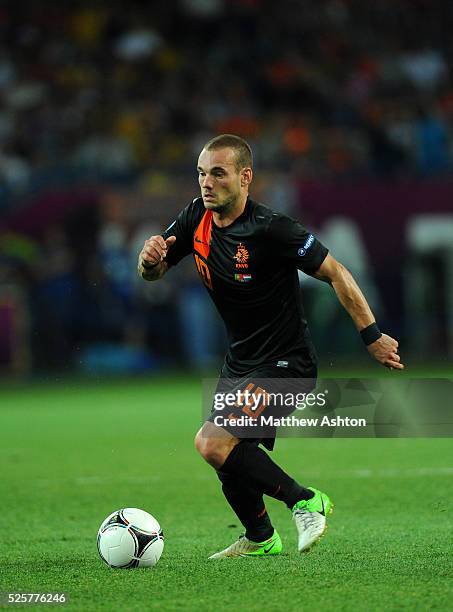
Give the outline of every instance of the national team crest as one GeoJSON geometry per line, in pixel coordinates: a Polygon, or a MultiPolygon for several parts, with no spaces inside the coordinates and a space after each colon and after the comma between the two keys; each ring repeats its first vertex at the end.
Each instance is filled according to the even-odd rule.
{"type": "Polygon", "coordinates": [[[247,248],[241,243],[237,247],[236,255],[235,253],[234,257],[236,261],[236,268],[241,269],[248,268],[249,253],[247,248]]]}

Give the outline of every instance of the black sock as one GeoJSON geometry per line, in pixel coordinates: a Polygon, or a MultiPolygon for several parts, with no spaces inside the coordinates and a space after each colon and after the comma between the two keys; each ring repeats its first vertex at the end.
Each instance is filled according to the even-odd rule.
{"type": "Polygon", "coordinates": [[[218,476],[222,483],[222,490],[228,502],[246,530],[245,534],[247,538],[255,542],[262,542],[271,537],[274,530],[264,504],[262,493],[240,478],[234,475],[221,472],[217,472],[218,476]]]}
{"type": "Polygon", "coordinates": [[[313,492],[301,486],[281,469],[265,452],[255,444],[247,441],[242,441],[233,448],[220,470],[227,474],[231,474],[241,477],[253,487],[267,495],[284,502],[290,509],[300,500],[313,498],[313,492]]]}

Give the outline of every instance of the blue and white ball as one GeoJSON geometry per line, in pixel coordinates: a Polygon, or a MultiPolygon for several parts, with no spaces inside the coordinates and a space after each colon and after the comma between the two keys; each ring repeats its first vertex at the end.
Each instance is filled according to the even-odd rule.
{"type": "Polygon", "coordinates": [[[156,565],[160,558],[164,547],[164,538],[162,530],[157,520],[148,512],[135,508],[126,508],[115,511],[104,520],[99,529],[97,539],[97,545],[100,556],[110,567],[121,568],[152,567],[156,565]]]}

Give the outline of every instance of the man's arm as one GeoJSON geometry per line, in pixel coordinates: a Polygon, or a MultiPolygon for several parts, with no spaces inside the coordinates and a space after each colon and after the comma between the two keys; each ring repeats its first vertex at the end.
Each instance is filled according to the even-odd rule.
{"type": "Polygon", "coordinates": [[[146,240],[142,250],[139,255],[138,262],[138,272],[143,279],[149,281],[153,281],[161,279],[167,271],[169,266],[165,259],[168,249],[173,245],[176,240],[176,236],[170,236],[166,241],[162,236],[158,235],[146,240]]]}
{"type": "MultiPolygon", "coordinates": [[[[329,283],[333,288],[340,302],[353,320],[358,331],[362,332],[375,323],[375,318],[365,298],[350,272],[330,255],[327,255],[320,267],[313,276],[318,279],[329,283]]],[[[400,361],[398,353],[398,341],[383,333],[378,339],[367,345],[367,349],[372,356],[383,365],[391,369],[403,369],[404,365],[400,361]]],[[[361,337],[366,336],[366,331],[361,337]]]]}

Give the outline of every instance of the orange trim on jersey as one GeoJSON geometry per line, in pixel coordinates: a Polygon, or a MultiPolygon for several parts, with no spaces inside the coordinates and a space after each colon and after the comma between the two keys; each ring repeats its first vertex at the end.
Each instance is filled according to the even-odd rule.
{"type": "Polygon", "coordinates": [[[194,237],[193,246],[194,250],[206,260],[209,256],[211,235],[212,227],[212,211],[208,210],[204,214],[195,232],[194,237]]]}

